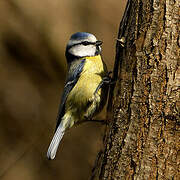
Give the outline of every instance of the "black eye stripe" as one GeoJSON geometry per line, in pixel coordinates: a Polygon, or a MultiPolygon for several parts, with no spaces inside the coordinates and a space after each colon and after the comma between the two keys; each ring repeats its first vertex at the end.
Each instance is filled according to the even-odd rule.
{"type": "Polygon", "coordinates": [[[80,44],[82,44],[86,46],[87,45],[93,44],[91,42],[85,41],[80,44]]]}
{"type": "Polygon", "coordinates": [[[93,45],[100,46],[102,43],[102,41],[98,41],[94,42],[82,41],[84,42],[77,43],[70,46],[67,48],[69,49],[74,46],[79,45],[85,45],[85,46],[89,45],[93,45]]]}
{"type": "Polygon", "coordinates": [[[91,45],[96,45],[96,43],[94,43],[85,41],[83,42],[77,43],[70,46],[68,49],[74,46],[79,45],[86,45],[84,46],[91,45]]]}

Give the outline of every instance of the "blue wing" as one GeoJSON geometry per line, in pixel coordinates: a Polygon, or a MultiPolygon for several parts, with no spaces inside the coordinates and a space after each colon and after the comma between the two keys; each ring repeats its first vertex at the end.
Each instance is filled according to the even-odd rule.
{"type": "Polygon", "coordinates": [[[67,78],[64,89],[61,99],[61,102],[59,108],[57,119],[56,129],[55,130],[57,129],[65,112],[65,106],[66,100],[70,92],[73,88],[77,82],[83,69],[85,62],[86,59],[80,59],[82,60],[78,60],[74,61],[74,65],[72,61],[72,63],[69,69],[67,78]]]}

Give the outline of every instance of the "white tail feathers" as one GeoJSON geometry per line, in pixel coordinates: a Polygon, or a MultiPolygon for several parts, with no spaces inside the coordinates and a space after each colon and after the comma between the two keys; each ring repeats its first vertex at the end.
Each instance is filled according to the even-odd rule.
{"type": "Polygon", "coordinates": [[[59,144],[62,139],[63,136],[65,132],[65,127],[62,122],[61,122],[58,127],[49,146],[47,153],[48,160],[49,159],[51,160],[55,158],[56,154],[59,144]]]}

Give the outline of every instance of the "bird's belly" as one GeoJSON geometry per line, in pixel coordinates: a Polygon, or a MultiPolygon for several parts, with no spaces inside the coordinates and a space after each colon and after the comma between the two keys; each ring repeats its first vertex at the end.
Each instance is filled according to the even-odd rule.
{"type": "MultiPolygon", "coordinates": [[[[99,84],[102,80],[102,77],[96,74],[91,74],[84,76],[80,76],[79,80],[71,91],[67,99],[66,108],[67,110],[71,110],[72,114],[73,112],[75,116],[78,116],[77,119],[82,119],[84,114],[86,113],[88,106],[88,104],[92,101],[94,97],[94,93],[99,84]]],[[[97,105],[100,104],[100,100],[101,90],[100,88],[96,95],[96,103],[97,105]]]]}

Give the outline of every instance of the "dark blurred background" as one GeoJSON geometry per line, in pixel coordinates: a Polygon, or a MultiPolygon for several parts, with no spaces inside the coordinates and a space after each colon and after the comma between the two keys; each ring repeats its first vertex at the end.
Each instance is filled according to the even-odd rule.
{"type": "MultiPolygon", "coordinates": [[[[66,62],[64,54],[66,44],[71,34],[80,31],[91,32],[104,42],[102,52],[104,60],[111,71],[115,54],[115,46],[118,29],[122,14],[125,6],[126,0],[117,1],[105,0],[90,0],[88,1],[82,0],[2,0],[0,2],[0,179],[5,180],[42,180],[56,179],[65,180],[85,180],[89,178],[95,160],[98,152],[102,145],[102,141],[104,126],[97,123],[86,123],[80,126],[73,128],[65,134],[56,157],[55,161],[48,161],[46,157],[46,152],[54,131],[58,108],[66,73],[66,62]]],[[[98,119],[105,118],[101,115],[98,119]]]]}

